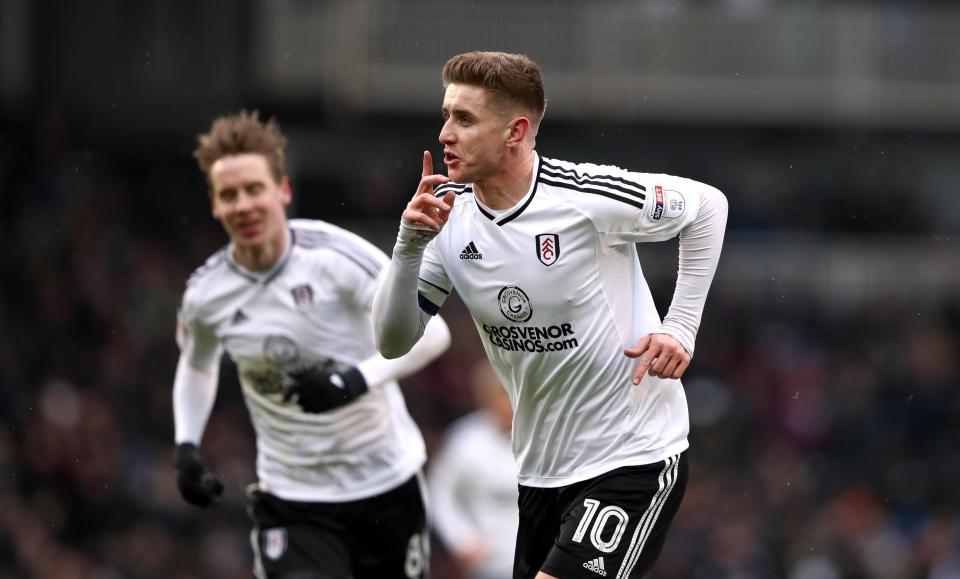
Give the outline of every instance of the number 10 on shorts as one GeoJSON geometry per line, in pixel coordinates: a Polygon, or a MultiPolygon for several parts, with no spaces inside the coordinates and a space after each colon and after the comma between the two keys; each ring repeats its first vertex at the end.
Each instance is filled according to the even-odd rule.
{"type": "Polygon", "coordinates": [[[581,543],[589,530],[590,541],[600,552],[611,553],[616,549],[623,535],[628,523],[629,518],[626,512],[620,507],[613,505],[606,506],[598,511],[600,504],[596,499],[584,499],[586,510],[578,525],[572,540],[577,543],[581,543]],[[603,532],[612,517],[616,520],[612,533],[607,539],[602,538],[603,532]]]}

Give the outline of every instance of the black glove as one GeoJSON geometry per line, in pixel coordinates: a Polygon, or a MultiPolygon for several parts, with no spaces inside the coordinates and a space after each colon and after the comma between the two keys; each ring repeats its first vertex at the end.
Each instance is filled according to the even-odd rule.
{"type": "Polygon", "coordinates": [[[290,401],[296,395],[295,400],[306,413],[319,413],[326,412],[347,404],[368,391],[367,383],[361,372],[356,367],[351,367],[341,372],[332,372],[316,366],[312,366],[299,370],[288,372],[289,380],[284,390],[284,402],[290,401]]]}
{"type": "Polygon", "coordinates": [[[206,466],[195,444],[191,443],[182,443],[176,446],[174,454],[174,465],[178,489],[185,500],[192,505],[204,508],[218,501],[223,492],[223,483],[214,476],[206,466]]]}

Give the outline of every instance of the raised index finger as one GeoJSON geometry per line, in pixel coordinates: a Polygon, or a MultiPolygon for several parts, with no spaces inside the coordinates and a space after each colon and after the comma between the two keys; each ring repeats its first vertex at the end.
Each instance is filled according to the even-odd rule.
{"type": "Polygon", "coordinates": [[[423,169],[422,176],[426,177],[433,174],[432,156],[428,149],[423,152],[423,169]]]}

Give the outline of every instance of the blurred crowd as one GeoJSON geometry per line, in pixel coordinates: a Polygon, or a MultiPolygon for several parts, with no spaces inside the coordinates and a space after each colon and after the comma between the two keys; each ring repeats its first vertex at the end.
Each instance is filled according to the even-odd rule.
{"type": "MultiPolygon", "coordinates": [[[[225,367],[217,406],[203,441],[206,457],[228,486],[222,504],[203,512],[182,503],[172,477],[171,383],[178,353],[173,337],[175,313],[186,276],[225,241],[210,215],[202,178],[189,159],[190,135],[176,148],[150,156],[80,145],[67,122],[55,117],[0,124],[0,232],[5,250],[0,269],[0,579],[230,579],[250,576],[251,552],[242,488],[254,478],[252,433],[231,367],[225,367]]],[[[684,380],[691,409],[691,478],[686,497],[653,577],[682,579],[960,579],[960,295],[916,303],[888,297],[864,298],[843,309],[824,309],[810,299],[751,295],[719,283],[708,300],[694,363],[684,380]]],[[[899,199],[928,195],[923,179],[884,181],[885,174],[856,173],[857,178],[838,183],[836,167],[806,173],[791,184],[780,183],[763,162],[769,148],[743,149],[744,163],[725,166],[719,185],[731,199],[731,234],[776,229],[788,221],[802,228],[856,234],[905,230],[905,214],[921,236],[941,232],[936,215],[917,206],[889,205],[899,199]],[[875,213],[843,209],[868,196],[875,202],[875,213]],[[880,187],[891,196],[876,201],[880,187]]],[[[473,410],[467,372],[482,353],[475,329],[456,301],[444,310],[454,333],[454,347],[430,368],[403,383],[408,404],[435,455],[449,423],[473,410]]],[[[441,543],[434,541],[434,578],[451,579],[463,576],[441,543]]],[[[791,161],[813,168],[831,135],[806,135],[810,154],[791,161]]],[[[397,208],[415,175],[385,193],[395,196],[382,204],[397,208]]],[[[661,309],[668,303],[672,287],[656,288],[661,309]]],[[[679,153],[666,142],[664,157],[679,153]]]]}

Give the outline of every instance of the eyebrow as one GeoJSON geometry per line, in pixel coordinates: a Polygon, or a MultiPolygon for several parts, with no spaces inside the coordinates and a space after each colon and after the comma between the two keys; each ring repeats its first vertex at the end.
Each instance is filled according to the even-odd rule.
{"type": "Polygon", "coordinates": [[[455,107],[452,110],[445,106],[441,108],[441,114],[447,114],[451,116],[456,115],[454,114],[475,116],[475,113],[467,109],[463,108],[459,108],[455,107]]]}

